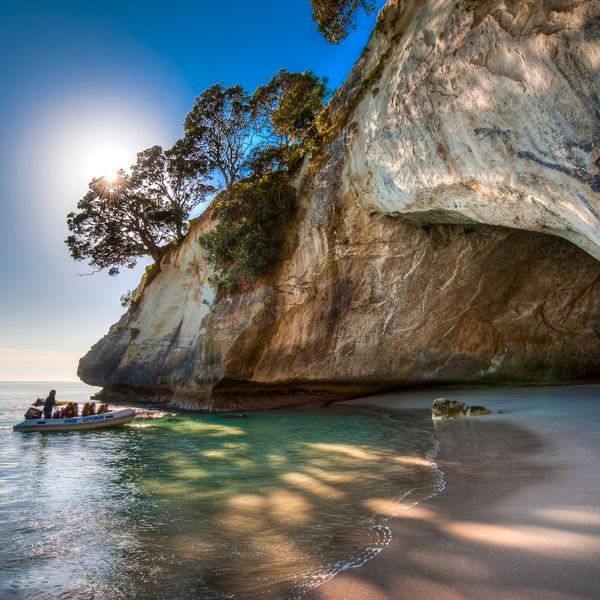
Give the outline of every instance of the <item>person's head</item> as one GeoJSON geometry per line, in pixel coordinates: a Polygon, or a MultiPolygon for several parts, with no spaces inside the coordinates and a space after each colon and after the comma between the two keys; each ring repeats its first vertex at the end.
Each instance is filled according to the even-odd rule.
{"type": "Polygon", "coordinates": [[[56,390],[51,390],[49,394],[52,398],[53,397],[56,395],[56,390]]]}

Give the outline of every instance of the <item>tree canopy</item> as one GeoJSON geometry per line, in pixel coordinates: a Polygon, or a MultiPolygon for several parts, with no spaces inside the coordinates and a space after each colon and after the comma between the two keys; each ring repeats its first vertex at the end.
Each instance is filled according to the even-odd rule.
{"type": "Polygon", "coordinates": [[[153,146],[139,153],[130,173],[121,170],[114,181],[99,177],[91,182],[87,193],[67,219],[70,234],[66,242],[74,259],[85,260],[96,269],[108,268],[110,275],[118,273],[120,268],[134,266],[138,257],[148,254],[159,265],[167,246],[182,241],[187,231],[187,220],[192,210],[211,193],[221,189],[213,205],[214,227],[199,238],[215,271],[212,280],[218,288],[231,290],[242,283],[251,281],[266,270],[279,256],[285,226],[293,210],[295,193],[290,181],[307,149],[306,142],[316,117],[321,110],[326,93],[326,82],[309,71],[291,72],[282,69],[250,96],[240,85],[226,87],[220,83],[209,87],[197,97],[184,122],[185,136],[168,150],[153,146]]]}
{"type": "Polygon", "coordinates": [[[326,80],[322,80],[310,71],[298,72],[290,72],[284,69],[280,69],[267,84],[257,87],[251,99],[251,113],[258,135],[270,145],[279,146],[288,146],[292,144],[301,142],[307,131],[311,126],[317,113],[321,110],[326,92],[326,80]]]}
{"type": "Polygon", "coordinates": [[[163,207],[165,222],[171,226],[171,233],[178,241],[182,241],[186,232],[186,222],[192,209],[196,207],[214,188],[205,181],[209,172],[206,158],[190,158],[184,143],[180,140],[169,150],[165,151],[159,146],[154,146],[139,153],[136,162],[131,168],[131,182],[136,194],[151,201],[152,205],[163,207]]]}
{"type": "Polygon", "coordinates": [[[131,168],[131,175],[121,170],[113,181],[104,177],[92,179],[88,191],[77,205],[77,210],[68,214],[67,223],[70,234],[66,241],[73,259],[80,261],[87,260],[90,266],[99,270],[107,268],[110,275],[116,275],[123,266],[132,268],[139,257],[149,254],[157,264],[161,260],[165,245],[183,239],[186,232],[186,222],[191,210],[203,200],[212,188],[205,181],[207,174],[205,165],[182,154],[180,145],[176,144],[172,149],[165,152],[160,146],[155,146],[139,153],[136,162],[131,168]]]}
{"type": "Polygon", "coordinates": [[[253,145],[253,132],[250,116],[250,97],[239,84],[225,88],[221,82],[209,87],[196,98],[193,107],[184,120],[185,136],[183,142],[193,160],[206,161],[209,169],[217,171],[221,176],[226,189],[231,189],[233,185],[244,173],[247,166],[248,154],[253,145]]]}
{"type": "Polygon", "coordinates": [[[200,236],[199,240],[209,261],[215,269],[210,283],[219,290],[230,292],[240,285],[251,282],[270,268],[280,256],[287,226],[294,211],[295,201],[295,189],[289,183],[306,149],[304,143],[317,115],[322,108],[326,91],[325,82],[309,71],[294,73],[282,69],[276,73],[268,83],[257,88],[249,101],[252,134],[256,142],[249,153],[245,177],[236,181],[213,201],[213,217],[218,221],[214,227],[200,236]]]}
{"type": "Polygon", "coordinates": [[[357,12],[361,9],[368,13],[373,11],[375,7],[374,1],[370,0],[311,0],[312,12],[313,19],[317,24],[318,29],[326,38],[330,43],[338,43],[348,36],[349,31],[356,28],[356,20],[357,12]]]}

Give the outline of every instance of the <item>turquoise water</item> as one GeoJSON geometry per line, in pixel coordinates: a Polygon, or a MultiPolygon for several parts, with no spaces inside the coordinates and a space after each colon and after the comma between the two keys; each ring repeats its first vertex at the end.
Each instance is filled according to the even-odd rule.
{"type": "MultiPolygon", "coordinates": [[[[273,411],[249,413],[245,416],[180,414],[112,430],[23,434],[11,430],[33,398],[47,394],[49,384],[0,384],[0,597],[15,598],[216,598],[292,598],[332,577],[336,572],[359,565],[378,554],[389,542],[390,531],[378,514],[383,503],[403,501],[407,507],[434,494],[441,487],[441,475],[431,460],[435,450],[430,421],[425,412],[399,419],[342,410],[273,411]]],[[[84,400],[93,390],[81,384],[54,384],[61,399],[84,400]]]]}

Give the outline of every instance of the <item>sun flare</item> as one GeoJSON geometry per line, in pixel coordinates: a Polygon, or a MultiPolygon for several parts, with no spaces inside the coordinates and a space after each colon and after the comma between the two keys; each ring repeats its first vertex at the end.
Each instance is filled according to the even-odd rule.
{"type": "Polygon", "coordinates": [[[112,182],[116,180],[119,169],[127,169],[131,161],[131,157],[127,153],[124,148],[116,144],[106,144],[94,147],[87,160],[86,165],[86,173],[90,178],[95,177],[104,177],[108,182],[112,182]]]}

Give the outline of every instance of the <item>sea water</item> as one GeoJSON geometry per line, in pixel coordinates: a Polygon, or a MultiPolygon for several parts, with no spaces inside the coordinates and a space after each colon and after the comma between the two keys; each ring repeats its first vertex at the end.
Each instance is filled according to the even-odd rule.
{"type": "Polygon", "coordinates": [[[94,390],[82,384],[0,383],[0,598],[248,598],[294,598],[334,576],[338,571],[359,566],[379,553],[390,542],[390,532],[377,508],[390,501],[408,507],[434,494],[442,485],[441,473],[433,462],[435,451],[430,419],[424,410],[398,418],[343,409],[289,410],[227,414],[173,414],[157,420],[138,421],[120,428],[93,431],[24,433],[11,430],[31,402],[56,386],[59,399],[84,401],[94,390]]]}

